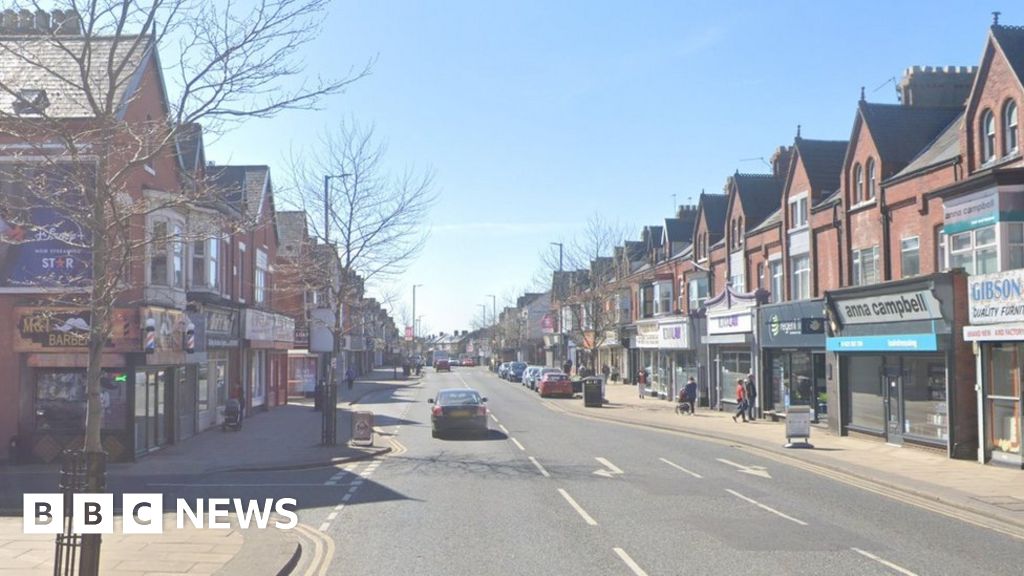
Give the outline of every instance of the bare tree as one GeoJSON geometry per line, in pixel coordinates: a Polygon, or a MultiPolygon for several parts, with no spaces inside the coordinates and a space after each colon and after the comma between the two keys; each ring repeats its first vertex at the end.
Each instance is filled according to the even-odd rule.
{"type": "MultiPolygon", "coordinates": [[[[437,196],[433,189],[432,171],[419,172],[407,170],[396,176],[388,173],[384,165],[386,146],[376,140],[373,128],[342,121],[335,130],[322,133],[317,141],[300,153],[295,151],[289,159],[288,202],[311,215],[310,222],[311,235],[337,255],[339,273],[336,281],[324,276],[310,278],[318,290],[326,291],[333,321],[325,327],[331,331],[334,342],[333,356],[340,357],[344,337],[350,328],[343,315],[355,306],[360,295],[353,289],[356,284],[381,283],[395,279],[402,274],[420,252],[430,232],[424,224],[437,196]]],[[[335,383],[342,369],[332,362],[330,380],[335,383]]]]}
{"type": "MultiPolygon", "coordinates": [[[[88,311],[85,440],[86,455],[102,453],[101,360],[112,331],[112,310],[123,296],[143,283],[142,257],[148,253],[173,258],[162,250],[179,251],[194,230],[146,231],[147,217],[160,211],[188,211],[200,206],[223,215],[226,200],[176,164],[179,143],[200,124],[215,132],[250,118],[269,118],[289,110],[310,110],[369,72],[368,65],[335,79],[310,76],[305,73],[302,50],[318,33],[330,0],[257,0],[254,5],[194,0],[60,0],[22,3],[21,12],[7,11],[1,16],[0,57],[5,62],[0,91],[8,105],[0,106],[0,152],[4,160],[3,185],[18,193],[3,195],[4,257],[11,272],[11,253],[49,242],[62,257],[31,274],[8,274],[7,285],[46,293],[52,303],[70,304],[88,311]],[[170,190],[143,192],[140,177],[143,171],[174,171],[177,184],[170,190]],[[172,65],[162,69],[157,48],[170,52],[172,65]]],[[[82,551],[82,574],[95,572],[99,541],[82,551]]],[[[224,226],[245,226],[244,214],[233,214],[229,222],[212,222],[202,234],[224,226]]],[[[96,490],[99,477],[91,472],[89,489],[96,490]]]]}

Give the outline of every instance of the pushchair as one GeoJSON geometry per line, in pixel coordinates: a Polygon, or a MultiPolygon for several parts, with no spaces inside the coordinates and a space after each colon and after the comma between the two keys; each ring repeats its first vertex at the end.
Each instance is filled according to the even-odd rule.
{"type": "Polygon", "coordinates": [[[688,397],[684,393],[680,393],[676,401],[675,412],[677,414],[691,414],[692,405],[688,397]]]}
{"type": "Polygon", "coordinates": [[[242,425],[241,416],[241,403],[236,399],[229,399],[225,405],[224,414],[224,421],[222,425],[222,431],[232,430],[237,431],[241,430],[242,425]]]}

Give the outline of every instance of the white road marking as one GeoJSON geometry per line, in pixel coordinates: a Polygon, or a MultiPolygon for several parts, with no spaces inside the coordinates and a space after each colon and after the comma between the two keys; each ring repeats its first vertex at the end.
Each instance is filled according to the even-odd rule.
{"type": "Polygon", "coordinates": [[[509,432],[507,428],[502,425],[499,424],[499,428],[507,435],[509,434],[509,432]]]}
{"type": "Polygon", "coordinates": [[[638,564],[621,548],[613,548],[613,550],[633,572],[636,576],[647,576],[646,572],[640,568],[638,564]]]}
{"type": "Polygon", "coordinates": [[[589,525],[596,527],[597,523],[567,492],[563,489],[559,488],[558,491],[566,500],[589,525]]]}
{"type": "Polygon", "coordinates": [[[623,471],[606,459],[601,457],[594,457],[598,462],[610,469],[612,473],[619,474],[623,474],[623,471]]]}
{"type": "Polygon", "coordinates": [[[352,495],[351,493],[347,493],[341,497],[343,502],[347,502],[351,499],[352,495]]]}
{"type": "Polygon", "coordinates": [[[354,493],[358,488],[358,486],[350,486],[349,490],[347,491],[350,493],[354,493]]]}
{"type": "Polygon", "coordinates": [[[744,473],[771,479],[771,476],[763,466],[750,465],[750,466],[736,463],[726,459],[720,458],[716,458],[718,461],[731,466],[736,467],[738,472],[744,473]]]}
{"type": "Polygon", "coordinates": [[[521,443],[516,439],[514,438],[510,438],[513,443],[522,451],[525,451],[525,449],[521,443]]]}
{"type": "Polygon", "coordinates": [[[325,522],[320,525],[319,529],[322,533],[328,530],[330,526],[330,522],[325,522]]]}
{"type": "Polygon", "coordinates": [[[336,486],[337,484],[337,482],[333,480],[329,480],[324,482],[324,485],[329,486],[336,486]]]}
{"type": "Polygon", "coordinates": [[[739,498],[744,500],[781,517],[803,526],[809,525],[803,521],[787,515],[779,511],[758,502],[731,489],[724,489],[728,492],[739,498]]]}
{"type": "Polygon", "coordinates": [[[490,413],[490,416],[496,424],[500,422],[498,418],[492,413],[490,413]]]}
{"type": "Polygon", "coordinates": [[[550,477],[550,475],[539,462],[532,456],[528,459],[536,466],[543,476],[550,477]]]}
{"type": "Polygon", "coordinates": [[[661,461],[670,466],[677,469],[698,479],[703,478],[700,474],[696,473],[674,463],[664,458],[659,458],[661,461]]]}
{"type": "Polygon", "coordinates": [[[327,521],[332,521],[337,518],[338,513],[336,511],[330,513],[327,517],[327,521]]]}
{"type": "Polygon", "coordinates": [[[917,574],[879,557],[869,552],[868,552],[855,547],[852,550],[863,556],[873,560],[897,572],[906,576],[917,576],[917,574]]]}
{"type": "Polygon", "coordinates": [[[335,510],[337,510],[339,511],[343,509],[345,504],[341,503],[335,506],[335,510]]]}

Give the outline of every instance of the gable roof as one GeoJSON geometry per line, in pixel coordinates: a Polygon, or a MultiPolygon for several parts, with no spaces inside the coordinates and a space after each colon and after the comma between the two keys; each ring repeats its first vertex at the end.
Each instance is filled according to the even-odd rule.
{"type": "Polygon", "coordinates": [[[699,205],[699,210],[703,211],[708,232],[709,238],[713,239],[724,235],[724,229],[728,206],[728,197],[723,194],[707,194],[702,192],[700,196],[699,205]]]}
{"type": "Polygon", "coordinates": [[[960,126],[964,117],[963,111],[916,157],[904,168],[892,178],[895,178],[908,175],[933,166],[945,163],[960,156],[960,126]]]}
{"type": "Polygon", "coordinates": [[[263,202],[265,195],[269,193],[269,167],[261,165],[253,166],[216,166],[207,168],[207,178],[209,182],[215,189],[215,194],[226,201],[236,209],[248,215],[258,215],[262,209],[263,202]]]}
{"type": "Polygon", "coordinates": [[[859,101],[859,113],[867,125],[881,157],[885,173],[880,176],[884,179],[902,170],[962,112],[963,107],[929,107],[871,103],[859,101]]]}
{"type": "Polygon", "coordinates": [[[694,224],[693,220],[686,220],[678,218],[666,218],[664,222],[665,238],[669,243],[682,242],[688,243],[691,241],[694,224]]]}
{"type": "Polygon", "coordinates": [[[827,193],[837,190],[840,186],[841,174],[849,141],[841,141],[805,139],[797,136],[794,144],[804,168],[813,191],[817,193],[823,192],[827,193]]]}
{"type": "Polygon", "coordinates": [[[1020,26],[1008,26],[998,24],[991,26],[991,33],[1002,50],[1005,56],[1017,77],[1019,82],[1024,83],[1024,27],[1020,26]]]}
{"type": "MultiPolygon", "coordinates": [[[[91,37],[62,35],[45,35],[36,33],[27,35],[0,35],[0,76],[4,85],[12,91],[29,90],[44,90],[49,104],[45,109],[46,116],[53,118],[89,118],[96,117],[87,95],[92,95],[101,101],[106,98],[112,68],[124,66],[116,81],[113,97],[118,117],[122,115],[131,96],[139,85],[147,58],[155,53],[155,47],[150,36],[91,37]],[[76,57],[88,53],[89,61],[85,63],[90,71],[88,79],[84,81],[76,57]],[[113,57],[113,65],[108,67],[107,59],[113,57]]],[[[0,115],[17,115],[14,104],[18,100],[5,91],[0,101],[0,115]]]]}
{"type": "Polygon", "coordinates": [[[746,221],[744,226],[748,229],[755,227],[780,206],[783,187],[783,181],[771,174],[747,174],[736,172],[731,179],[742,203],[746,221]]]}

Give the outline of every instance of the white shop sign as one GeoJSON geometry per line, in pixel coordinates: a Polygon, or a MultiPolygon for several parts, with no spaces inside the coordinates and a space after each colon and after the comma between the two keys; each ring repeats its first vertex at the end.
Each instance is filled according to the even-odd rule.
{"type": "Polygon", "coordinates": [[[643,323],[637,323],[637,334],[635,338],[636,348],[655,349],[659,347],[659,327],[657,322],[647,322],[643,323]]]}
{"type": "Polygon", "coordinates": [[[708,314],[707,325],[707,331],[709,335],[724,334],[747,333],[752,332],[753,322],[753,315],[751,311],[745,311],[736,313],[712,316],[708,314]]]}
{"type": "Polygon", "coordinates": [[[975,276],[969,279],[969,316],[971,324],[987,324],[1024,321],[1024,270],[1017,269],[1011,271],[975,276]]]}
{"type": "Polygon", "coordinates": [[[673,322],[667,322],[659,324],[659,338],[660,348],[665,349],[689,349],[689,332],[687,322],[677,320],[673,322]]]}
{"type": "Polygon", "coordinates": [[[895,322],[938,319],[942,318],[940,303],[928,289],[911,292],[842,300],[837,300],[835,306],[841,321],[844,325],[895,322]]]}

